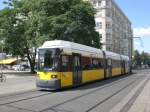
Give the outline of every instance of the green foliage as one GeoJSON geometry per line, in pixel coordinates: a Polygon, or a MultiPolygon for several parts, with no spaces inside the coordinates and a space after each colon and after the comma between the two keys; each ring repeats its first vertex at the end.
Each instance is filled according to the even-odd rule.
{"type": "Polygon", "coordinates": [[[146,65],[147,64],[149,63],[150,59],[150,57],[144,52],[141,53],[141,58],[142,64],[146,65]]]}
{"type": "Polygon", "coordinates": [[[31,66],[33,65],[34,67],[35,55],[37,54],[31,54],[30,50],[31,48],[40,46],[44,41],[49,40],[59,39],[60,40],[66,40],[75,42],[99,48],[101,47],[100,38],[98,32],[95,31],[95,22],[94,17],[95,11],[91,5],[91,4],[87,2],[83,2],[82,0],[7,0],[9,1],[4,3],[8,5],[8,7],[0,11],[0,37],[5,43],[5,47],[7,51],[8,52],[14,55],[16,55],[27,56],[30,62],[31,66]]]}
{"type": "Polygon", "coordinates": [[[135,50],[137,51],[134,51],[134,55],[133,62],[135,65],[141,66],[141,60],[142,62],[141,57],[139,51],[135,50]]]}
{"type": "Polygon", "coordinates": [[[143,52],[141,54],[136,50],[134,53],[133,64],[137,66],[146,65],[150,65],[150,57],[147,53],[143,52]]]}

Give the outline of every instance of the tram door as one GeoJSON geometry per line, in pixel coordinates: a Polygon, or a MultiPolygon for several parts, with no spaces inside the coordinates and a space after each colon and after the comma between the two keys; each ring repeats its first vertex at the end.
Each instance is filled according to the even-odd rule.
{"type": "Polygon", "coordinates": [[[73,54],[73,84],[76,85],[80,85],[82,82],[82,70],[81,59],[81,55],[79,54],[73,54]]]}
{"type": "Polygon", "coordinates": [[[125,66],[125,61],[122,61],[122,66],[121,69],[122,67],[121,71],[123,75],[124,74],[126,73],[125,66]]]}
{"type": "Polygon", "coordinates": [[[106,77],[108,78],[112,76],[112,61],[109,57],[107,60],[107,68],[106,77]]]}

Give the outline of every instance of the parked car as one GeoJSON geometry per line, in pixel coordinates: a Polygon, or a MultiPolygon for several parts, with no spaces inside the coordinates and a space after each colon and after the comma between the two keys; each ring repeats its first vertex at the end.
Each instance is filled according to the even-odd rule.
{"type": "Polygon", "coordinates": [[[12,66],[12,69],[18,71],[24,71],[25,70],[24,66],[20,65],[16,65],[12,66]]]}

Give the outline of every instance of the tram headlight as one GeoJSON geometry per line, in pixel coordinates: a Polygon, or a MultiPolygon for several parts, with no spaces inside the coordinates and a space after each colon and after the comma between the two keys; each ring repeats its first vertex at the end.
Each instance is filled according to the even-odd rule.
{"type": "Polygon", "coordinates": [[[51,78],[57,78],[57,75],[51,75],[51,78]]]}

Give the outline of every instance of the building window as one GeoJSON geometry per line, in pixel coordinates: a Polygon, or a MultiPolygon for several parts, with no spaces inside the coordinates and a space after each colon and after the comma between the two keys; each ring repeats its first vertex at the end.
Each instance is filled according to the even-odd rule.
{"type": "Polygon", "coordinates": [[[111,39],[111,34],[110,33],[106,33],[106,43],[107,41],[110,45],[111,39]]]}
{"type": "Polygon", "coordinates": [[[96,22],[96,28],[102,29],[102,22],[96,22]]]}
{"type": "Polygon", "coordinates": [[[102,34],[99,33],[99,37],[102,38],[102,34]]]}
{"type": "Polygon", "coordinates": [[[106,15],[107,17],[111,17],[111,11],[110,10],[106,10],[106,15]]]}
{"type": "Polygon", "coordinates": [[[93,6],[96,7],[97,6],[97,2],[94,0],[93,2],[93,6]]]}
{"type": "Polygon", "coordinates": [[[106,33],[106,38],[110,38],[111,36],[111,34],[110,33],[106,33]]]}
{"type": "Polygon", "coordinates": [[[106,24],[106,29],[111,29],[111,25],[108,21],[106,24]]]}
{"type": "Polygon", "coordinates": [[[102,17],[102,11],[98,11],[97,14],[98,16],[102,17]]]}
{"type": "Polygon", "coordinates": [[[102,0],[101,2],[101,6],[106,6],[106,0],[102,0]]]}
{"type": "Polygon", "coordinates": [[[108,47],[107,45],[106,50],[111,51],[111,47],[109,45],[108,47]]]}
{"type": "Polygon", "coordinates": [[[109,1],[106,1],[105,5],[106,3],[106,6],[109,6],[109,1]]]}
{"type": "Polygon", "coordinates": [[[98,6],[101,6],[101,1],[98,1],[98,6]]]}

